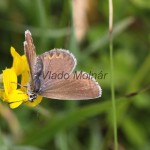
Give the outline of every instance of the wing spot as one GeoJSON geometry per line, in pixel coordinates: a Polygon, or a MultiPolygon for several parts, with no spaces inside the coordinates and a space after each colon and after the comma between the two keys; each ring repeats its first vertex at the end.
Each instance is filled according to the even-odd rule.
{"type": "Polygon", "coordinates": [[[62,58],[63,59],[64,58],[62,53],[45,53],[44,58],[44,59],[48,59],[53,60],[51,59],[58,58],[56,59],[62,58]]]}

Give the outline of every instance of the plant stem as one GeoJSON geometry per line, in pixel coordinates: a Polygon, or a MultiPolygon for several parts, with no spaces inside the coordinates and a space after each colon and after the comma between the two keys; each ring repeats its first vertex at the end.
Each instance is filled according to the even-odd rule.
{"type": "Polygon", "coordinates": [[[0,83],[4,82],[2,81],[3,79],[2,78],[2,74],[0,74],[0,83]]]}
{"type": "Polygon", "coordinates": [[[112,106],[113,116],[113,120],[114,136],[114,149],[117,150],[118,150],[117,129],[117,122],[116,111],[115,96],[114,80],[114,74],[113,70],[114,72],[113,57],[113,38],[112,34],[113,30],[113,4],[112,0],[109,0],[109,41],[110,57],[110,61],[111,77],[111,92],[112,106]]]}

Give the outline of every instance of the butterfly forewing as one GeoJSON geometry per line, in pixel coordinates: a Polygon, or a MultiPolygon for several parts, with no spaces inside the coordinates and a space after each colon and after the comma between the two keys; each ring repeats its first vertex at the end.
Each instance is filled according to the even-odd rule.
{"type": "Polygon", "coordinates": [[[27,30],[25,33],[25,37],[24,48],[24,52],[26,56],[29,66],[30,70],[31,78],[33,81],[34,71],[35,70],[34,66],[36,62],[36,55],[35,46],[34,46],[32,37],[30,31],[27,30]]]}
{"type": "Polygon", "coordinates": [[[73,100],[91,99],[96,98],[101,96],[102,92],[101,88],[100,87],[93,77],[92,78],[89,74],[89,78],[85,79],[82,77],[78,78],[76,77],[80,72],[76,73],[78,74],[71,74],[69,78],[65,80],[60,80],[58,79],[54,80],[53,84],[52,85],[44,84],[47,86],[43,86],[41,92],[40,90],[40,95],[42,95],[44,97],[56,99],[73,100]]]}

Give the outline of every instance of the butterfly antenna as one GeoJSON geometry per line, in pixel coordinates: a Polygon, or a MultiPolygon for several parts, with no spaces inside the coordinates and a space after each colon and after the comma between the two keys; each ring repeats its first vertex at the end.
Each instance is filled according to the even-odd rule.
{"type": "Polygon", "coordinates": [[[23,88],[27,88],[27,86],[25,85],[21,85],[20,83],[12,82],[10,82],[16,84],[21,87],[23,88]]]}

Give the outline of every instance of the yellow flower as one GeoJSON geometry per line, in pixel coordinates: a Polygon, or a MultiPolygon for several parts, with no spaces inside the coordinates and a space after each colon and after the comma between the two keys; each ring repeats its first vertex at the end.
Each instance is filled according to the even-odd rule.
{"type": "Polygon", "coordinates": [[[23,103],[31,107],[33,107],[37,105],[41,102],[42,98],[43,97],[39,96],[32,102],[28,101],[27,88],[25,87],[29,81],[29,68],[25,55],[21,56],[17,53],[13,47],[11,47],[11,53],[13,57],[13,64],[11,68],[7,69],[4,70],[2,75],[3,79],[3,82],[4,90],[2,89],[0,89],[0,96],[4,101],[8,102],[10,107],[12,108],[16,108],[17,107],[23,103]],[[17,89],[18,84],[17,77],[17,76],[21,75],[21,85],[20,89],[17,89]]]}

